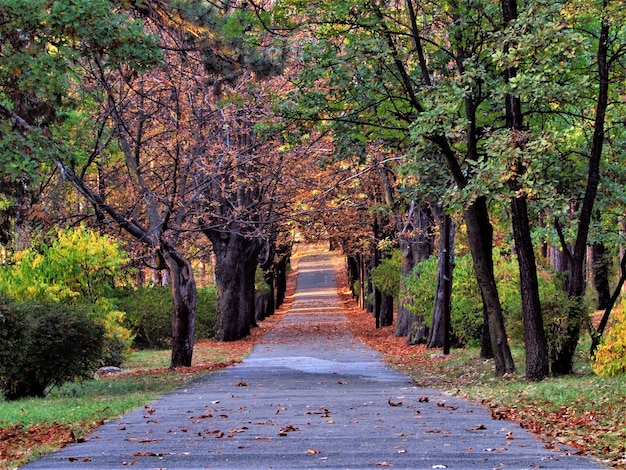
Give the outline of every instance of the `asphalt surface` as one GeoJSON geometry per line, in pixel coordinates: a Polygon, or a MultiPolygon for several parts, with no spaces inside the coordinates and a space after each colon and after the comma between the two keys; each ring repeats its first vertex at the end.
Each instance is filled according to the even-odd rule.
{"type": "Polygon", "coordinates": [[[315,468],[356,469],[380,467],[415,469],[517,469],[548,468],[579,469],[606,468],[596,461],[575,455],[572,449],[548,450],[545,444],[515,423],[492,419],[491,413],[479,406],[438,391],[414,386],[411,379],[385,366],[380,355],[354,338],[338,305],[333,267],[336,257],[328,253],[306,256],[299,263],[296,299],[288,314],[266,335],[244,362],[204,377],[186,387],[163,396],[146,407],[131,412],[96,429],[83,443],[73,444],[26,465],[27,469],[119,468],[150,469],[311,469],[315,468]]]}

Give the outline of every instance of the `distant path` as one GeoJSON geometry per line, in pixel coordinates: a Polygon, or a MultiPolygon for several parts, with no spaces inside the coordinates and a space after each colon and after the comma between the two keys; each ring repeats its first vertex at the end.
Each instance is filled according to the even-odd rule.
{"type": "Polygon", "coordinates": [[[494,420],[486,409],[435,390],[415,387],[409,378],[384,366],[379,354],[353,338],[338,303],[333,265],[338,259],[329,252],[305,256],[299,263],[296,297],[291,310],[261,341],[243,363],[203,377],[187,387],[165,395],[145,409],[138,409],[96,429],[84,443],[72,445],[28,465],[27,469],[76,468],[196,469],[210,468],[254,469],[353,468],[459,469],[604,468],[594,460],[545,449],[543,443],[514,423],[494,420]]]}

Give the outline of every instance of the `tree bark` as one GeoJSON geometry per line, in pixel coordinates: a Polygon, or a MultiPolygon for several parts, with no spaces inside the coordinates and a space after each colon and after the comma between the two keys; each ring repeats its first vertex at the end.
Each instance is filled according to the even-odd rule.
{"type": "Polygon", "coordinates": [[[588,261],[591,267],[593,282],[598,297],[597,306],[598,311],[606,309],[611,299],[611,295],[609,277],[609,273],[611,265],[611,259],[607,252],[603,243],[594,243],[591,247],[591,255],[588,261]]]}
{"type": "Polygon", "coordinates": [[[380,307],[380,326],[384,327],[393,325],[393,317],[394,307],[393,296],[385,294],[381,292],[380,307]]]}
{"type": "Polygon", "coordinates": [[[526,360],[525,373],[528,380],[536,381],[545,378],[549,373],[548,347],[543,322],[540,300],[535,257],[528,218],[526,197],[514,197],[511,201],[511,212],[513,231],[519,268],[522,309],[524,321],[524,335],[526,354],[526,360]]]}
{"type": "Polygon", "coordinates": [[[406,287],[406,280],[413,270],[416,263],[411,241],[406,235],[401,233],[399,237],[399,243],[401,254],[401,272],[399,296],[399,303],[396,324],[395,337],[401,337],[408,335],[411,322],[411,312],[406,306],[411,302],[406,287]]]}
{"type": "Polygon", "coordinates": [[[437,281],[431,327],[428,335],[427,348],[443,348],[445,339],[444,316],[446,304],[451,310],[451,295],[447,295],[444,288],[444,284],[446,276],[451,286],[453,281],[453,271],[455,255],[455,229],[452,220],[449,220],[448,249],[445,249],[445,231],[443,228],[443,217],[450,217],[441,210],[437,217],[440,228],[440,232],[437,281]],[[446,271],[445,266],[445,256],[447,256],[450,269],[446,271]]]}
{"type": "MultiPolygon", "coordinates": [[[[526,379],[531,380],[540,380],[546,377],[549,372],[547,340],[544,329],[540,301],[535,258],[530,229],[526,196],[522,193],[518,178],[522,176],[525,169],[524,164],[521,158],[516,158],[515,163],[515,169],[509,183],[509,187],[513,193],[510,203],[512,226],[519,267],[526,356],[526,379]]],[[[523,116],[520,98],[510,93],[505,96],[505,105],[506,123],[509,130],[509,144],[512,148],[519,149],[523,152],[525,139],[524,135],[523,116]]],[[[517,0],[501,0],[504,21],[507,25],[518,17],[517,0]]],[[[507,83],[515,78],[517,71],[515,67],[510,67],[505,70],[504,76],[507,83]]]]}
{"type": "Polygon", "coordinates": [[[515,372],[515,367],[506,335],[502,310],[495,279],[492,255],[493,238],[493,230],[488,215],[485,198],[480,196],[476,201],[465,209],[464,218],[466,222],[468,239],[478,283],[481,291],[483,301],[486,309],[490,342],[494,354],[496,375],[515,372]]]}
{"type": "Polygon", "coordinates": [[[258,249],[253,248],[254,241],[247,239],[236,233],[209,232],[209,236],[211,240],[216,259],[215,272],[218,295],[216,311],[216,318],[215,337],[217,341],[233,341],[241,339],[249,335],[251,326],[254,324],[255,308],[254,283],[254,274],[257,264],[252,258],[258,256],[258,249]]]}
{"type": "Polygon", "coordinates": [[[170,275],[174,309],[172,320],[172,338],[171,367],[191,367],[193,353],[196,303],[196,285],[192,268],[189,261],[170,248],[162,247],[160,251],[168,268],[170,275]]]}

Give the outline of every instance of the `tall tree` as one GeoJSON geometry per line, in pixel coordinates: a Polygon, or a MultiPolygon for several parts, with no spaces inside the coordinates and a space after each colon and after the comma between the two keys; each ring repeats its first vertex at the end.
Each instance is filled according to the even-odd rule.
{"type": "MultiPolygon", "coordinates": [[[[519,178],[525,170],[523,154],[526,137],[521,98],[511,90],[505,96],[506,125],[509,131],[509,140],[512,151],[517,153],[512,163],[508,185],[513,194],[510,203],[513,234],[519,267],[526,356],[525,368],[527,380],[541,380],[549,374],[548,347],[544,329],[539,292],[536,263],[528,213],[527,196],[522,189],[519,178]]],[[[518,19],[517,0],[500,0],[505,28],[518,19]]],[[[512,65],[504,69],[505,82],[510,85],[516,79],[517,69],[512,65]]],[[[505,44],[505,52],[515,44],[505,44]]]]}
{"type": "Polygon", "coordinates": [[[488,213],[489,192],[474,175],[485,157],[478,145],[485,131],[483,116],[494,118],[489,109],[488,92],[480,75],[480,68],[487,57],[486,32],[494,29],[489,11],[478,5],[467,5],[454,2],[444,5],[424,4],[419,12],[414,4],[384,4],[373,0],[354,4],[296,4],[307,17],[309,33],[315,39],[304,43],[303,56],[310,64],[299,76],[298,89],[309,92],[298,97],[298,118],[330,122],[341,151],[345,147],[376,138],[394,139],[397,145],[423,149],[414,155],[441,155],[456,186],[466,196],[462,202],[472,256],[489,319],[489,332],[496,359],[496,374],[503,374],[515,368],[509,348],[493,270],[492,251],[492,228],[488,213]],[[439,26],[428,29],[420,24],[421,17],[439,26]]]}

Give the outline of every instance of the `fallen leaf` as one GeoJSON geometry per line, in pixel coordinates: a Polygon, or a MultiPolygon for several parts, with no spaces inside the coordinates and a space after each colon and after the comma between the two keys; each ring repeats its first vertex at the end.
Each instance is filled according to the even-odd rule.
{"type": "Polygon", "coordinates": [[[290,432],[299,431],[299,428],[294,427],[292,424],[290,424],[280,429],[278,433],[279,436],[285,436],[290,432]]]}
{"type": "Polygon", "coordinates": [[[475,428],[466,429],[466,431],[470,432],[480,430],[485,430],[487,429],[485,425],[481,424],[479,424],[474,427],[475,428]]]}
{"type": "Polygon", "coordinates": [[[402,401],[396,402],[392,402],[392,398],[390,397],[389,396],[388,403],[389,405],[393,407],[398,407],[403,405],[403,403],[402,401]]]}

